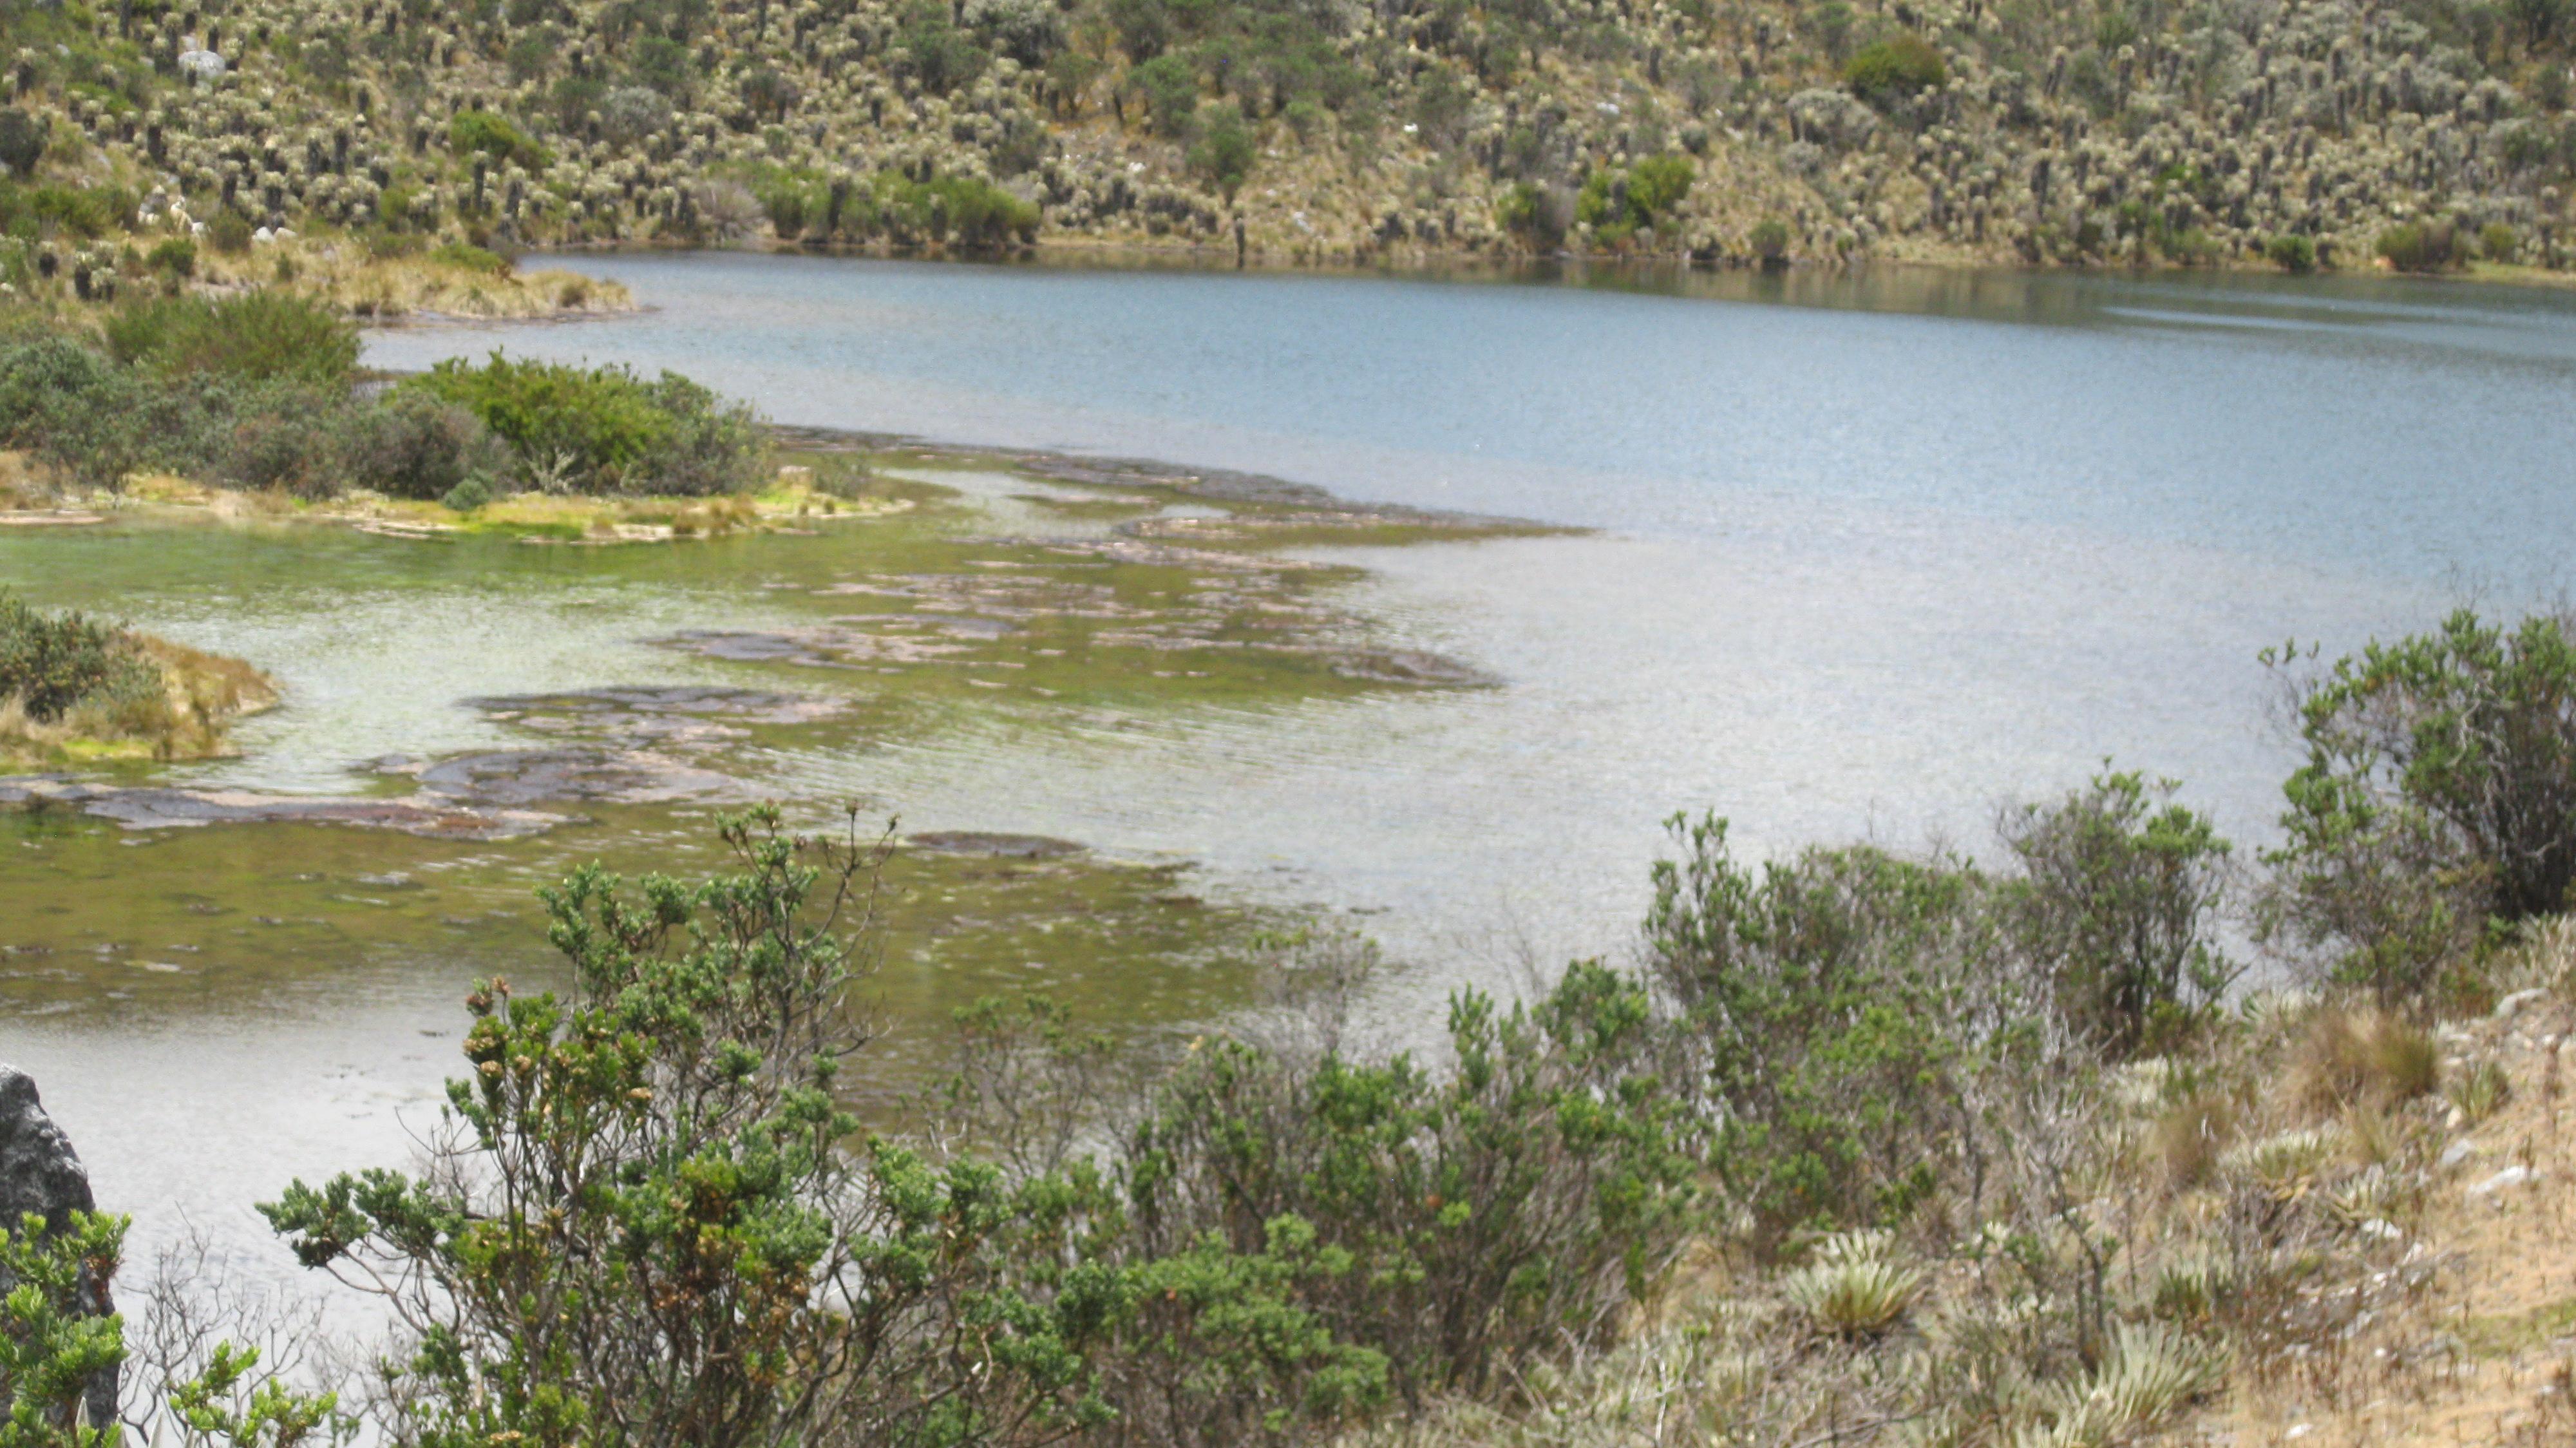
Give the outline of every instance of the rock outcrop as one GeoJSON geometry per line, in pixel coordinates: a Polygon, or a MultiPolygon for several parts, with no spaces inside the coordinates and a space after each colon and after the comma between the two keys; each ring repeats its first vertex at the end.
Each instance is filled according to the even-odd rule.
{"type": "MultiPolygon", "coordinates": [[[[44,1110],[33,1078],[14,1068],[0,1064],[0,1221],[13,1230],[30,1214],[42,1217],[50,1229],[61,1230],[72,1213],[96,1210],[89,1174],[69,1141],[44,1110]]],[[[118,1399],[118,1374],[112,1368],[94,1377],[86,1393],[86,1411],[93,1425],[105,1426],[115,1422],[118,1399]]],[[[85,1281],[81,1305],[86,1312],[106,1313],[114,1310],[106,1282],[85,1281]]]]}

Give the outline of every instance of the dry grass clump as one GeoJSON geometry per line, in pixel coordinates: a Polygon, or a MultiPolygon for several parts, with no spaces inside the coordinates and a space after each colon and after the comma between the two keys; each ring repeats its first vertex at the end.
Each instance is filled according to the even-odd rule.
{"type": "Polygon", "coordinates": [[[2428,1035],[2389,1010],[2373,1006],[2323,1008],[2314,1014],[2289,1063],[2288,1075],[2294,1095],[2311,1110],[2328,1111],[2355,1104],[2384,1108],[2409,1102],[2430,1093],[2440,1081],[2441,1051],[2428,1035]]]}

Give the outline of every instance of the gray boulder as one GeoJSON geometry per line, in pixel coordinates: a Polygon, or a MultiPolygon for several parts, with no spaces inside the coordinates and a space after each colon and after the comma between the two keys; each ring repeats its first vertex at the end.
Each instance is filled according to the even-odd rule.
{"type": "MultiPolygon", "coordinates": [[[[29,1213],[42,1217],[50,1229],[61,1230],[72,1213],[96,1210],[88,1173],[67,1138],[44,1111],[33,1079],[17,1069],[0,1064],[0,1223],[13,1233],[29,1213]]],[[[115,1423],[118,1400],[118,1372],[112,1368],[97,1374],[86,1394],[86,1411],[93,1425],[104,1428],[115,1423]]],[[[80,1304],[85,1313],[102,1314],[115,1310],[106,1281],[84,1280],[80,1304]]]]}

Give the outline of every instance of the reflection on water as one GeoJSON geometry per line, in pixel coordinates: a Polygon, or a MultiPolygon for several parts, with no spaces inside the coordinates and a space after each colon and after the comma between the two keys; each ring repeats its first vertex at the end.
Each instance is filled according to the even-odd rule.
{"type": "MultiPolygon", "coordinates": [[[[792,422],[1266,471],[1367,498],[1598,527],[1596,534],[1299,551],[1327,568],[1253,581],[1085,552],[1138,510],[992,469],[942,475],[981,511],[945,531],[774,537],[620,551],[405,542],[323,530],[66,530],[0,540],[0,580],[261,662],[288,682],[288,706],[242,730],[243,757],[181,772],[210,783],[347,791],[366,758],[529,748],[533,724],[465,700],[680,685],[827,700],[838,722],[728,743],[720,768],[808,805],[856,797],[923,829],[1010,830],[1080,840],[1118,858],[1193,862],[1187,890],[1226,903],[1359,908],[1413,966],[1393,987],[1407,1010],[1465,977],[1511,986],[1521,963],[1617,949],[1636,914],[1664,815],[1714,807],[1758,848],[1864,831],[1978,841],[1997,802],[2074,783],[2103,758],[2176,776],[2239,837],[2266,832],[2285,753],[2265,728],[2258,648],[2289,635],[2342,647],[2425,620],[2467,582],[2508,604],[2549,589],[2576,536],[2576,298],[2450,285],[1877,272],[1855,277],[1644,272],[1429,278],[996,267],[714,254],[571,259],[632,284],[649,315],[534,330],[427,328],[372,337],[370,360],[396,367],[487,349],[681,368],[792,422]],[[1306,657],[1237,647],[1271,610],[1489,673],[1499,688],[1363,688],[1306,657]],[[1094,634],[1045,632],[993,602],[1016,576],[1101,603],[1098,630],[1187,614],[1190,636],[1104,682],[1094,634]]],[[[240,1199],[218,1159],[267,1167],[400,1156],[390,1118],[445,1070],[455,982],[530,952],[524,905],[349,904],[392,871],[462,900],[501,899],[600,838],[638,858],[695,820],[604,812],[611,823],[433,870],[454,848],[328,831],[0,837],[0,907],[97,899],[80,929],[0,916],[0,935],[54,952],[0,959],[0,990],[27,1013],[0,1020],[0,1052],[35,1066],[102,1173],[202,1204],[240,1199]],[[200,871],[286,923],[206,926],[176,881],[200,871]]],[[[916,1018],[973,991],[1064,968],[1074,919],[1169,920],[1149,898],[1133,914],[960,898],[931,960],[905,959],[916,1018]]],[[[1076,971],[1095,1007],[1177,1021],[1221,1009],[1227,985],[1121,955],[1140,937],[1113,930],[1076,971]]]]}

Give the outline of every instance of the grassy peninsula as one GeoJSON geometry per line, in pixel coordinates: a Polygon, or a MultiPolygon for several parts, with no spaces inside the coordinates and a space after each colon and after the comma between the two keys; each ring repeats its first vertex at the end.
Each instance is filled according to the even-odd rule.
{"type": "Polygon", "coordinates": [[[441,7],[414,0],[11,3],[0,29],[14,60],[0,76],[0,273],[14,288],[105,292],[306,277],[360,310],[529,314],[618,303],[565,279],[516,277],[504,257],[535,244],[742,242],[980,251],[1029,246],[1210,247],[1276,262],[1571,251],[1763,265],[1863,260],[2495,270],[2516,275],[2564,267],[2576,141],[2567,110],[2572,23],[2562,0],[1904,0],[1718,0],[1294,5],[1258,0],[496,0],[441,7]]]}
{"type": "Polygon", "coordinates": [[[224,752],[229,721],[277,702],[273,683],[244,661],[199,651],[78,615],[39,613],[6,588],[0,588],[0,767],[200,758],[224,752]]]}

